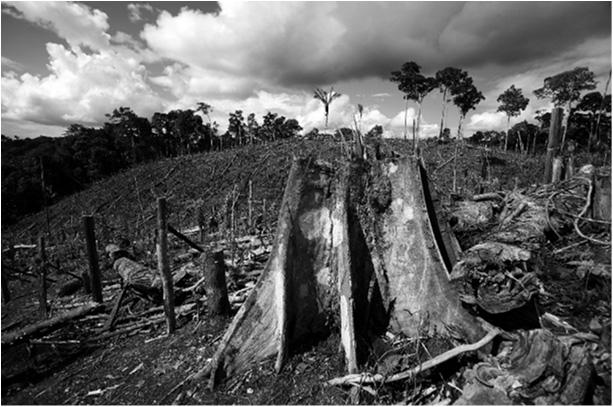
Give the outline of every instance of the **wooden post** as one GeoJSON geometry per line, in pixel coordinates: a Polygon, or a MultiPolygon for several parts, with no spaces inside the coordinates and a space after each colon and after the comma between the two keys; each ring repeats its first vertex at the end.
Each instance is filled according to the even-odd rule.
{"type": "Polygon", "coordinates": [[[172,334],[176,328],[176,322],[174,308],[174,290],[172,276],[170,269],[167,248],[167,210],[165,198],[158,198],[157,203],[158,208],[157,213],[157,228],[158,232],[157,241],[157,251],[158,271],[162,281],[163,290],[164,306],[167,324],[167,331],[168,335],[172,334]]]}
{"type": "Polygon", "coordinates": [[[562,130],[561,132],[563,113],[563,109],[558,107],[552,110],[547,149],[545,164],[544,179],[544,183],[550,183],[552,179],[553,165],[553,158],[557,155],[560,145],[562,130]]]}
{"type": "Polygon", "coordinates": [[[601,175],[597,173],[593,177],[594,189],[593,201],[592,203],[591,214],[593,218],[611,222],[611,174],[601,175]]]}
{"type": "Polygon", "coordinates": [[[205,216],[205,212],[202,206],[200,206],[198,210],[198,224],[199,228],[200,244],[204,244],[206,239],[205,232],[205,227],[206,221],[205,216]]]}
{"type": "Polygon", "coordinates": [[[216,252],[210,252],[202,255],[203,259],[203,275],[204,277],[208,311],[213,317],[230,315],[231,310],[228,296],[225,276],[226,268],[223,250],[216,252]]]}
{"type": "Polygon", "coordinates": [[[49,237],[51,233],[50,224],[50,219],[47,199],[47,195],[45,177],[45,173],[43,160],[42,156],[39,156],[40,173],[41,187],[43,202],[45,213],[47,233],[49,237]]]}
{"type": "Polygon", "coordinates": [[[96,242],[94,226],[94,218],[90,215],[82,216],[89,266],[89,285],[91,290],[92,298],[95,302],[101,303],[103,302],[101,281],[96,242]]]}
{"type": "Polygon", "coordinates": [[[565,179],[569,179],[573,177],[574,175],[574,156],[572,155],[567,158],[564,180],[565,179]]]}
{"type": "Polygon", "coordinates": [[[42,319],[46,319],[48,315],[47,296],[47,292],[46,273],[47,275],[46,261],[47,261],[45,249],[45,240],[43,236],[39,236],[38,249],[39,254],[38,258],[39,266],[38,270],[39,276],[39,314],[42,319]]]}
{"type": "Polygon", "coordinates": [[[266,202],[267,204],[266,199],[265,197],[262,202],[262,219],[264,226],[266,223],[266,209],[267,211],[266,202]]]}
{"type": "MultiPolygon", "coordinates": [[[[9,286],[8,281],[4,273],[0,270],[1,285],[2,303],[8,303],[11,299],[9,286]]],[[[14,246],[12,242],[10,242],[7,254],[7,260],[10,262],[11,266],[14,266],[14,257],[15,253],[14,246]]]]}
{"type": "Polygon", "coordinates": [[[562,169],[563,161],[561,157],[555,157],[553,161],[552,168],[552,170],[551,183],[555,183],[560,182],[562,175],[562,169]]]}
{"type": "Polygon", "coordinates": [[[10,296],[10,292],[8,284],[8,280],[6,279],[5,274],[0,271],[1,287],[2,303],[7,303],[9,302],[11,298],[10,296]]]}
{"type": "Polygon", "coordinates": [[[253,225],[252,222],[252,215],[253,211],[252,204],[252,197],[253,199],[252,192],[253,192],[252,187],[252,181],[250,178],[249,182],[249,186],[248,205],[248,225],[250,229],[253,225]]]}

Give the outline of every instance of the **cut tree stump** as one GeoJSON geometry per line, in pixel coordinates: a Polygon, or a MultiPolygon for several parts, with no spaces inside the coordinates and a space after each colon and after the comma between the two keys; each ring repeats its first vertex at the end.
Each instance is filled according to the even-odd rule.
{"type": "Polygon", "coordinates": [[[202,263],[203,265],[204,285],[207,298],[207,304],[208,312],[213,316],[228,316],[231,310],[227,290],[225,274],[226,274],[226,268],[224,260],[224,252],[223,251],[211,252],[202,255],[204,258],[202,263]]]}
{"type": "Polygon", "coordinates": [[[368,339],[367,332],[376,332],[376,326],[409,336],[442,336],[450,339],[473,342],[483,337],[484,330],[474,317],[463,308],[458,294],[450,283],[449,274],[457,257],[446,227],[441,227],[436,218],[435,200],[428,189],[425,171],[416,157],[395,161],[366,163],[360,160],[349,164],[341,171],[335,172],[328,163],[304,159],[294,161],[287,183],[280,211],[275,242],[268,262],[253,290],[231,323],[209,365],[192,377],[198,380],[208,373],[210,389],[225,378],[245,370],[252,364],[272,356],[276,357],[275,369],[279,372],[287,356],[299,344],[310,343],[339,329],[349,373],[357,371],[360,351],[357,345],[368,339]],[[380,197],[364,197],[373,190],[380,191],[380,197]],[[365,192],[352,189],[356,185],[367,185],[365,192]]]}

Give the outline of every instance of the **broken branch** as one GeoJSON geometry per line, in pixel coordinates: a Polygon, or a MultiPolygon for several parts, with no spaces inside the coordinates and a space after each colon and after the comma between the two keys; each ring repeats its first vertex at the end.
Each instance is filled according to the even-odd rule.
{"type": "Polygon", "coordinates": [[[491,342],[495,337],[499,335],[501,331],[494,328],[487,333],[487,335],[477,342],[472,344],[461,345],[455,348],[443,353],[424,363],[415,367],[401,372],[388,377],[380,374],[360,373],[362,374],[351,374],[341,377],[332,379],[327,382],[328,385],[354,385],[358,383],[362,384],[387,383],[399,381],[407,379],[443,363],[461,354],[477,350],[491,342]]]}

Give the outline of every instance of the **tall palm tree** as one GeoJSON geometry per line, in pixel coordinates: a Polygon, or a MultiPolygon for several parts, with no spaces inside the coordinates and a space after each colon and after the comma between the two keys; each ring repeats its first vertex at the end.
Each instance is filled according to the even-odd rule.
{"type": "Polygon", "coordinates": [[[341,96],[341,93],[335,92],[332,86],[328,92],[318,87],[314,92],[314,98],[320,100],[324,104],[325,114],[325,127],[328,127],[329,107],[333,100],[341,96]]]}

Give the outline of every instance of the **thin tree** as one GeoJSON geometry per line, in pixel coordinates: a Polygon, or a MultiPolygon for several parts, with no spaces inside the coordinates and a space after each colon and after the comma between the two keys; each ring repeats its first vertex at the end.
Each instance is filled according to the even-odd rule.
{"type": "Polygon", "coordinates": [[[538,98],[550,98],[553,103],[556,107],[565,107],[567,110],[565,125],[562,134],[561,148],[563,148],[568,127],[573,108],[573,104],[580,100],[581,92],[585,90],[592,90],[596,88],[596,83],[594,77],[594,73],[586,67],[577,67],[571,70],[565,71],[554,76],[545,78],[543,87],[533,91],[538,98]]]}
{"type": "Polygon", "coordinates": [[[456,90],[457,94],[453,99],[453,103],[460,109],[460,116],[459,120],[457,138],[462,140],[463,132],[463,122],[468,112],[476,107],[485,98],[481,92],[475,87],[471,78],[467,77],[462,83],[457,86],[456,90]]]}
{"type": "Polygon", "coordinates": [[[361,133],[361,125],[363,114],[364,109],[362,104],[357,104],[357,115],[359,120],[358,121],[359,127],[358,129],[361,133]]]}
{"type": "Polygon", "coordinates": [[[523,95],[521,89],[515,88],[515,84],[510,87],[498,96],[497,100],[500,104],[497,111],[506,113],[507,119],[507,129],[505,135],[505,142],[504,151],[507,151],[508,145],[508,138],[510,127],[510,122],[511,118],[519,115],[527,106],[530,100],[523,95]]]}
{"type": "Polygon", "coordinates": [[[440,126],[439,131],[439,138],[442,138],[444,127],[445,129],[445,119],[448,102],[453,99],[449,99],[448,96],[456,96],[460,90],[459,87],[462,86],[463,82],[467,80],[468,76],[467,72],[460,70],[462,69],[451,67],[447,67],[435,73],[435,76],[439,89],[442,94],[442,109],[440,126]]]}
{"type": "Polygon", "coordinates": [[[328,125],[329,111],[329,107],[333,100],[340,97],[341,93],[335,92],[332,86],[328,92],[318,87],[314,92],[314,98],[319,100],[323,103],[325,111],[325,126],[327,129],[328,125]]]}
{"type": "Polygon", "coordinates": [[[398,83],[398,89],[405,94],[403,97],[407,102],[405,109],[404,138],[407,139],[407,125],[408,103],[411,100],[417,103],[418,109],[417,118],[415,126],[418,140],[420,136],[420,130],[422,103],[426,95],[436,88],[437,83],[435,78],[425,76],[420,73],[421,67],[416,63],[411,61],[403,64],[400,71],[392,71],[390,81],[398,83]]]}
{"type": "MultiPolygon", "coordinates": [[[[610,70],[606,84],[603,91],[601,104],[599,109],[593,137],[591,133],[588,142],[590,150],[593,144],[592,141],[592,136],[595,142],[598,140],[599,130],[602,114],[605,107],[605,104],[607,100],[607,92],[609,88],[610,80],[611,82],[612,71],[610,70]]],[[[609,109],[610,107],[610,96],[609,98],[609,109]]]]}
{"type": "Polygon", "coordinates": [[[210,144],[210,150],[213,150],[213,139],[212,128],[213,128],[210,116],[210,114],[213,110],[212,106],[206,103],[202,102],[198,102],[197,105],[196,112],[200,111],[204,115],[207,117],[209,124],[209,129],[211,133],[209,136],[210,144]]]}

